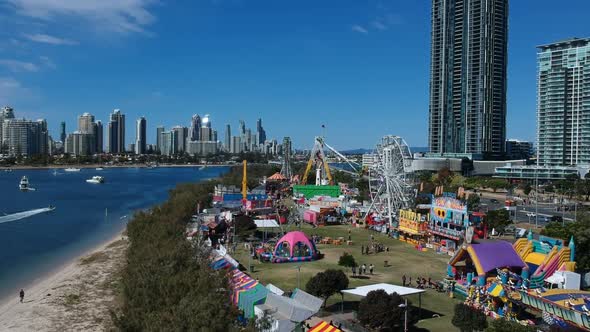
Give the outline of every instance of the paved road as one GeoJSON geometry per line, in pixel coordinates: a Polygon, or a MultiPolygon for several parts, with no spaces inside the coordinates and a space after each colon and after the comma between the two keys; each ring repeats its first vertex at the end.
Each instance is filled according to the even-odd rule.
{"type": "MultiPolygon", "coordinates": [[[[543,226],[549,222],[552,216],[560,216],[567,222],[572,222],[575,218],[575,213],[570,211],[564,212],[555,210],[558,205],[551,203],[539,203],[537,208],[535,204],[527,205],[520,205],[516,206],[516,211],[510,211],[516,223],[528,223],[535,224],[537,221],[539,226],[543,226]],[[536,220],[536,212],[538,212],[538,220],[536,220]]],[[[504,200],[490,199],[491,198],[482,197],[481,202],[481,206],[484,211],[494,210],[504,208],[504,200]]]]}

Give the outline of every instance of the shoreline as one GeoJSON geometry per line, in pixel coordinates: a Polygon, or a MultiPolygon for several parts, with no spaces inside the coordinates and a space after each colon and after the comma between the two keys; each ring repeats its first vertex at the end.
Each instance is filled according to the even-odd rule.
{"type": "MultiPolygon", "coordinates": [[[[15,170],[40,170],[61,169],[70,168],[91,169],[100,167],[105,169],[114,168],[149,168],[149,166],[145,164],[119,165],[90,164],[84,164],[82,165],[47,165],[37,166],[27,165],[23,165],[4,167],[0,167],[0,171],[15,170]]],[[[161,164],[154,168],[180,168],[178,167],[186,168],[211,167],[230,167],[235,165],[227,164],[161,164]]]]}
{"type": "MultiPolygon", "coordinates": [[[[60,295],[55,294],[69,291],[76,286],[74,282],[83,280],[79,280],[78,275],[83,274],[85,268],[83,260],[105,252],[123,238],[123,235],[126,229],[124,228],[111,237],[91,248],[80,253],[80,254],[53,270],[48,272],[24,287],[25,295],[24,303],[19,303],[18,292],[20,288],[16,289],[13,296],[8,295],[0,299],[0,330],[15,328],[18,330],[29,330],[30,328],[22,325],[21,319],[27,321],[31,319],[48,319],[48,315],[39,314],[38,306],[48,306],[54,310],[57,305],[54,303],[46,304],[47,301],[51,302],[55,300],[59,300],[60,295]]],[[[101,264],[105,262],[96,262],[96,264],[101,264]]]]}

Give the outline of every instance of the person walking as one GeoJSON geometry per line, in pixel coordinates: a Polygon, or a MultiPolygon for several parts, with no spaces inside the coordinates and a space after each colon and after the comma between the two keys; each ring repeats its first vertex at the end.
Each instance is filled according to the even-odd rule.
{"type": "Polygon", "coordinates": [[[373,275],[374,265],[371,263],[369,266],[369,272],[372,276],[373,275]]]}
{"type": "Polygon", "coordinates": [[[406,277],[405,273],[402,277],[402,284],[405,288],[406,284],[406,277]]]}
{"type": "Polygon", "coordinates": [[[366,274],[366,266],[364,263],[362,266],[363,274],[367,275],[366,274]]]}
{"type": "Polygon", "coordinates": [[[354,278],[356,275],[356,266],[353,265],[352,268],[352,274],[354,278]]]}
{"type": "Polygon", "coordinates": [[[21,289],[19,294],[20,296],[20,303],[23,303],[24,299],[25,293],[23,289],[21,289]]]}
{"type": "Polygon", "coordinates": [[[361,245],[361,255],[364,255],[364,245],[361,245]]]}

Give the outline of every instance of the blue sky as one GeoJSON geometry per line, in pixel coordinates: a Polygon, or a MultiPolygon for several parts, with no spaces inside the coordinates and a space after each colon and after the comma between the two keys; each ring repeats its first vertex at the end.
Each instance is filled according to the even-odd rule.
{"type": "MultiPolygon", "coordinates": [[[[245,119],[248,127],[255,128],[255,120],[261,116],[269,137],[291,136],[297,148],[311,147],[314,136],[321,133],[321,124],[326,124],[328,143],[339,149],[372,147],[382,135],[391,134],[403,136],[411,146],[427,146],[430,23],[430,0],[367,0],[194,0],[190,1],[144,0],[0,0],[0,105],[12,104],[18,117],[47,118],[53,136],[57,136],[59,121],[66,120],[69,132],[75,130],[78,115],[88,111],[105,122],[113,108],[120,108],[127,115],[127,143],[134,138],[133,120],[144,114],[148,120],[149,143],[155,142],[155,125],[188,125],[192,113],[209,114],[221,138],[227,122],[236,130],[239,119],[245,119]]],[[[510,11],[508,102],[508,137],[534,140],[536,101],[536,45],[576,36],[590,37],[588,21],[590,1],[512,0],[510,11]]]]}

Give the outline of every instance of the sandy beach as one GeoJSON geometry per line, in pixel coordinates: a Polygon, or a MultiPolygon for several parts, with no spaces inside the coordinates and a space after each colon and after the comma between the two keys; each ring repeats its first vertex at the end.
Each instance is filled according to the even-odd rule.
{"type": "Polygon", "coordinates": [[[109,310],[115,308],[117,304],[116,294],[117,276],[122,267],[128,242],[126,238],[120,233],[111,239],[84,254],[41,280],[26,288],[24,302],[20,303],[17,288],[13,297],[5,299],[0,299],[0,331],[101,331],[108,330],[112,325],[109,310]]]}

